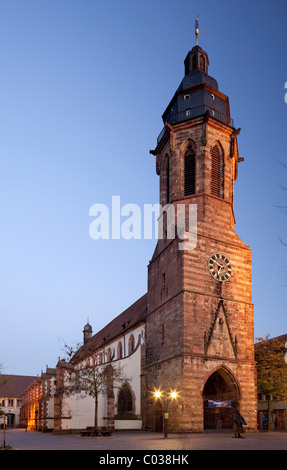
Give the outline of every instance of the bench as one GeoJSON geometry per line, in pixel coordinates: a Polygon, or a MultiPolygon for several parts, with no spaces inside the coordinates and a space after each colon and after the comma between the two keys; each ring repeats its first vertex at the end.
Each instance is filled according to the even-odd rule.
{"type": "Polygon", "coordinates": [[[103,437],[112,435],[112,429],[103,427],[87,427],[86,430],[81,431],[80,435],[83,437],[96,437],[103,436],[103,437]]]}

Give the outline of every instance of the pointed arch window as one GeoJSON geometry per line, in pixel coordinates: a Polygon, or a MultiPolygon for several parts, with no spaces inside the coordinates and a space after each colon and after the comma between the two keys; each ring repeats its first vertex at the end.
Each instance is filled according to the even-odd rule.
{"type": "Polygon", "coordinates": [[[195,70],[196,69],[196,65],[197,59],[196,61],[196,56],[195,53],[192,57],[192,70],[195,70]]]}
{"type": "Polygon", "coordinates": [[[133,334],[131,334],[129,338],[128,349],[129,355],[133,353],[135,349],[135,342],[133,334]]]}
{"type": "Polygon", "coordinates": [[[187,196],[195,194],[196,172],[195,157],[195,153],[192,147],[190,146],[189,146],[185,154],[184,159],[184,195],[187,196]]]}
{"type": "Polygon", "coordinates": [[[202,54],[200,57],[200,70],[205,72],[205,58],[202,54]]]}
{"type": "Polygon", "coordinates": [[[223,159],[218,145],[215,145],[211,150],[211,194],[215,196],[223,198],[223,159]]]}
{"type": "Polygon", "coordinates": [[[122,359],[122,344],[121,340],[118,344],[117,349],[117,359],[122,359]]]}
{"type": "Polygon", "coordinates": [[[164,199],[164,204],[168,204],[170,201],[170,172],[169,157],[167,154],[164,161],[163,181],[164,190],[165,194],[164,199]]]}
{"type": "Polygon", "coordinates": [[[131,391],[128,385],[124,385],[121,389],[119,393],[118,400],[118,413],[122,413],[131,412],[133,411],[133,399],[131,391]]]}
{"type": "Polygon", "coordinates": [[[107,362],[110,362],[112,359],[112,355],[111,348],[108,348],[107,353],[107,362]]]}

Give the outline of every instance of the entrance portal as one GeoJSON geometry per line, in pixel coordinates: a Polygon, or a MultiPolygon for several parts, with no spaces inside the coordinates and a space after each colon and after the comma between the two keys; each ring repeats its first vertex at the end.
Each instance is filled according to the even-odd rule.
{"type": "Polygon", "coordinates": [[[236,382],[233,376],[224,368],[220,368],[209,377],[205,384],[203,392],[204,408],[204,429],[217,431],[224,430],[232,430],[234,409],[235,402],[239,402],[239,390],[236,382]]]}
{"type": "Polygon", "coordinates": [[[7,423],[7,427],[13,427],[14,423],[14,417],[15,417],[14,413],[6,413],[7,423]]]}

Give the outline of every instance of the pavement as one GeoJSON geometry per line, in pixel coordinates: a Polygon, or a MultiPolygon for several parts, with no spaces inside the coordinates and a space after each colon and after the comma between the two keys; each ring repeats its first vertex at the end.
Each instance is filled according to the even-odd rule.
{"type": "MultiPolygon", "coordinates": [[[[159,451],[178,451],[182,454],[185,450],[190,456],[189,452],[195,450],[287,450],[287,432],[268,432],[244,433],[242,439],[234,438],[232,433],[210,433],[188,434],[168,434],[168,438],[164,438],[162,434],[151,432],[138,431],[116,432],[109,437],[81,437],[80,434],[57,435],[32,431],[26,431],[22,429],[6,429],[5,438],[6,445],[12,446],[14,450],[97,450],[99,455],[108,455],[106,451],[116,451],[110,454],[115,456],[119,451],[129,451],[126,455],[132,455],[132,451],[142,451],[140,455],[149,455],[154,450],[156,455],[159,451]]],[[[3,445],[3,431],[0,431],[0,445],[3,445]]],[[[146,460],[144,463],[150,463],[146,460]]],[[[176,452],[172,452],[175,456],[176,452]]]]}

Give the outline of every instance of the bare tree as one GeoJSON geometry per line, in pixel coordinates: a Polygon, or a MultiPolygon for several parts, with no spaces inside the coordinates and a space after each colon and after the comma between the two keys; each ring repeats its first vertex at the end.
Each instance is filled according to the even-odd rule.
{"type": "Polygon", "coordinates": [[[115,388],[120,388],[123,381],[127,382],[130,380],[125,377],[123,372],[123,368],[118,365],[120,364],[114,365],[110,362],[109,364],[97,365],[89,365],[81,369],[75,369],[71,374],[69,385],[65,386],[65,391],[69,393],[77,396],[77,398],[82,399],[88,395],[94,398],[95,407],[94,420],[94,426],[98,428],[98,412],[99,396],[106,393],[108,396],[112,394],[115,388]]]}
{"type": "Polygon", "coordinates": [[[80,343],[79,341],[78,343],[70,345],[69,345],[65,343],[63,345],[61,348],[65,355],[64,360],[67,362],[69,362],[76,352],[82,345],[81,341],[80,343]]]}
{"type": "Polygon", "coordinates": [[[3,374],[2,373],[3,365],[4,364],[0,363],[0,387],[4,386],[8,381],[9,379],[9,377],[3,374]]]}
{"type": "MultiPolygon", "coordinates": [[[[278,205],[274,206],[276,207],[283,211],[284,214],[287,215],[287,205],[278,205]]],[[[283,169],[287,171],[287,164],[279,160],[275,159],[283,168],[283,169]]],[[[279,237],[279,239],[282,244],[282,245],[287,246],[287,241],[279,237]]],[[[287,191],[287,187],[283,186],[280,186],[283,191],[287,191]]]]}

